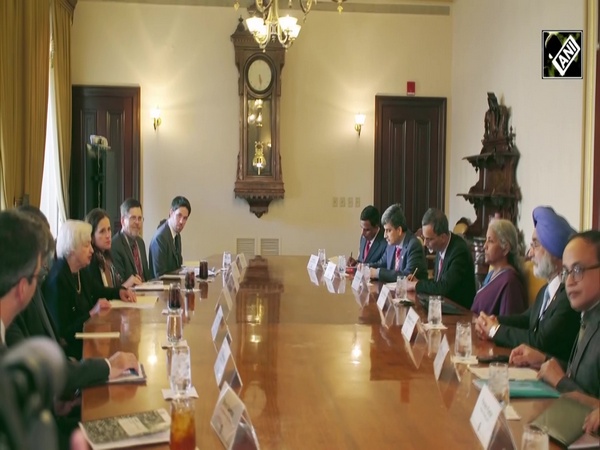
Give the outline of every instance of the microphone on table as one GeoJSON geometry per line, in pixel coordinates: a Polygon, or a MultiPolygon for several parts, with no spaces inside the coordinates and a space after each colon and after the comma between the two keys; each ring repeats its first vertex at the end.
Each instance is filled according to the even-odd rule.
{"type": "Polygon", "coordinates": [[[62,392],[66,379],[66,359],[62,350],[55,342],[47,338],[34,337],[4,352],[0,361],[0,396],[3,400],[0,405],[0,449],[6,448],[23,450],[44,448],[50,450],[58,448],[58,440],[55,423],[51,413],[53,406],[54,398],[62,392]]]}

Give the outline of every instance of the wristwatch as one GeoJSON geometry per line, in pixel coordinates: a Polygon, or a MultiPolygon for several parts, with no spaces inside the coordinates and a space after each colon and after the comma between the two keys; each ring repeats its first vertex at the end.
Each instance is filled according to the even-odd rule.
{"type": "Polygon", "coordinates": [[[493,339],[498,330],[500,325],[499,324],[495,324],[489,331],[488,336],[493,339]]]}

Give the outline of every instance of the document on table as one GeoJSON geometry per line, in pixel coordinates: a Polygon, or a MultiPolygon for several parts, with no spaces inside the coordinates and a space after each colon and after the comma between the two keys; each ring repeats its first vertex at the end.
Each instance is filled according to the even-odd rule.
{"type": "MultiPolygon", "coordinates": [[[[529,368],[525,368],[509,367],[509,380],[537,380],[537,371],[529,368]]],[[[473,374],[482,379],[489,379],[489,367],[469,367],[469,369],[473,374]]]]}
{"type": "Polygon", "coordinates": [[[161,281],[149,281],[133,287],[134,290],[139,291],[157,291],[168,290],[169,288],[169,284],[166,284],[161,281]]]}
{"type": "Polygon", "coordinates": [[[139,295],[137,298],[137,302],[126,302],[119,300],[111,300],[111,309],[121,309],[125,308],[138,309],[152,309],[156,304],[158,300],[158,296],[152,296],[139,295]]]}
{"type": "Polygon", "coordinates": [[[81,332],[75,334],[75,339],[116,339],[120,338],[120,332],[81,332]]]}

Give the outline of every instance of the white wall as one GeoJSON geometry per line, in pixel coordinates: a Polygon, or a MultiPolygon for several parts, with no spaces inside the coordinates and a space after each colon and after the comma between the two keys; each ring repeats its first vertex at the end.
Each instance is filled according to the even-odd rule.
{"type": "Polygon", "coordinates": [[[460,158],[480,152],[483,133],[483,116],[488,107],[486,91],[495,92],[499,100],[512,110],[512,125],[516,136],[515,143],[521,154],[517,175],[523,197],[519,227],[524,230],[526,241],[530,238],[533,227],[531,213],[534,207],[544,204],[552,206],[576,228],[580,227],[581,208],[582,122],[584,87],[583,80],[541,80],[541,30],[585,29],[585,0],[455,0],[453,7],[452,92],[451,115],[453,119],[449,171],[449,208],[451,224],[462,216],[475,217],[473,208],[461,197],[454,196],[459,192],[466,192],[478,179],[471,165],[460,158]]]}
{"type": "MultiPolygon", "coordinates": [[[[357,252],[359,230],[358,214],[373,199],[373,154],[374,96],[379,93],[405,95],[406,80],[416,80],[418,95],[450,97],[451,83],[452,18],[448,16],[422,16],[311,12],[295,45],[287,53],[282,79],[281,120],[281,150],[286,199],[272,203],[267,214],[260,219],[249,213],[247,203],[233,197],[238,147],[239,100],[237,94],[237,73],[230,36],[236,28],[238,14],[231,8],[129,4],[84,1],[77,4],[73,28],[73,83],[93,85],[140,85],[142,94],[142,187],[147,245],[159,219],[165,216],[173,195],[186,195],[192,203],[192,215],[183,233],[184,257],[192,258],[235,249],[235,237],[280,237],[283,254],[307,254],[325,246],[330,254],[357,252]],[[361,197],[361,208],[332,208],[333,196],[361,197]],[[148,111],[157,104],[162,110],[162,126],[155,133],[148,111]],[[354,115],[360,111],[368,116],[359,140],[353,128],[354,115]]],[[[467,154],[477,150],[467,146],[467,154]]]]}

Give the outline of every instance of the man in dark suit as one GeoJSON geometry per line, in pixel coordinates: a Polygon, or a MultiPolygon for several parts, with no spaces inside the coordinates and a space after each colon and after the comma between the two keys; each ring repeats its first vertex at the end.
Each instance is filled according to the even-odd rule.
{"type": "Polygon", "coordinates": [[[172,201],[168,219],[160,224],[151,241],[149,250],[150,266],[150,270],[153,277],[158,277],[166,273],[172,272],[180,268],[183,263],[181,239],[180,233],[184,228],[189,216],[191,213],[191,206],[189,201],[183,196],[177,196],[172,201]]]}
{"type": "Polygon", "coordinates": [[[407,227],[406,219],[403,212],[400,204],[394,204],[387,208],[383,215],[381,220],[384,230],[384,235],[388,244],[385,252],[377,263],[371,264],[370,277],[386,282],[396,281],[398,275],[407,276],[416,272],[416,278],[421,279],[426,278],[427,274],[426,262],[422,244],[419,240],[407,227]]]}
{"type": "Polygon", "coordinates": [[[111,252],[114,266],[122,280],[128,280],[132,275],[138,277],[142,282],[151,279],[145,243],[140,234],[142,229],[143,219],[141,203],[137,199],[129,198],[123,202],[120,208],[122,229],[112,237],[111,252]]]}
{"type": "MultiPolygon", "coordinates": [[[[581,323],[567,363],[555,358],[550,359],[546,352],[536,350],[526,345],[521,345],[511,352],[511,362],[518,365],[540,366],[539,377],[561,392],[581,391],[596,398],[600,398],[600,230],[591,230],[574,235],[565,248],[562,261],[563,265],[561,276],[565,285],[570,304],[581,318],[581,323]]],[[[563,337],[562,328],[555,331],[559,337],[563,337]]]]}
{"type": "Polygon", "coordinates": [[[565,219],[549,207],[541,206],[534,209],[533,213],[534,229],[529,252],[534,265],[534,276],[548,280],[548,284],[541,288],[533,305],[522,314],[494,317],[481,313],[477,320],[476,331],[481,338],[493,340],[497,345],[513,348],[521,344],[526,344],[563,360],[568,360],[572,345],[579,328],[579,314],[571,308],[564,285],[561,281],[562,261],[563,251],[569,239],[575,232],[565,219]]]}
{"type": "Polygon", "coordinates": [[[380,215],[378,210],[373,205],[368,205],[362,211],[360,217],[361,235],[359,245],[359,252],[356,259],[350,258],[347,265],[353,266],[359,263],[369,264],[378,262],[386,251],[387,244],[380,226],[380,215]]]}
{"type": "Polygon", "coordinates": [[[419,294],[441,295],[467,308],[471,307],[476,292],[475,283],[475,272],[473,258],[466,242],[461,237],[450,232],[446,215],[440,210],[430,208],[423,216],[422,222],[424,242],[431,252],[436,252],[434,275],[434,280],[409,281],[407,286],[408,290],[415,290],[419,294]]]}

